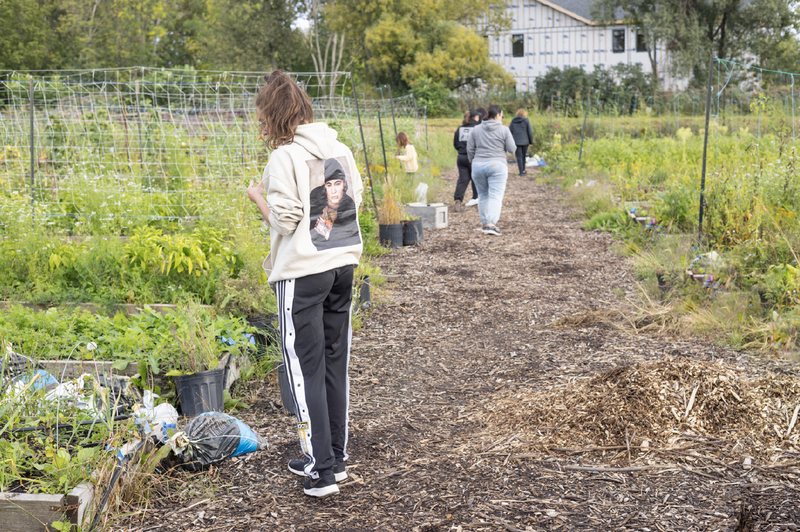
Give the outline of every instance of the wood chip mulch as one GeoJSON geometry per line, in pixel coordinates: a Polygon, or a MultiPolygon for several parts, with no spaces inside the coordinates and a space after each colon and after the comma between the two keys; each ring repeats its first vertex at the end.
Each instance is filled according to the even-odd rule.
{"type": "MultiPolygon", "coordinates": [[[[285,463],[301,454],[291,418],[282,415],[276,381],[253,385],[248,393],[253,409],[238,416],[269,440],[271,449],[227,461],[193,477],[181,474],[153,492],[147,508],[133,508],[111,520],[109,529],[121,531],[259,531],[290,530],[451,532],[482,531],[800,531],[800,369],[796,363],[762,354],[730,350],[705,340],[639,333],[623,325],[627,298],[635,293],[635,279],[627,261],[612,252],[613,239],[604,233],[586,232],[557,187],[535,183],[536,174],[518,177],[512,168],[503,206],[500,237],[482,235],[476,206],[450,216],[447,229],[425,231],[425,244],[399,249],[377,261],[394,280],[373,291],[373,311],[354,337],[351,367],[351,427],[347,478],[337,496],[317,501],[303,495],[300,478],[288,472],[285,463]],[[619,320],[596,319],[597,315],[620,316],[619,320]]],[[[443,176],[454,186],[454,170],[443,176]]]]}

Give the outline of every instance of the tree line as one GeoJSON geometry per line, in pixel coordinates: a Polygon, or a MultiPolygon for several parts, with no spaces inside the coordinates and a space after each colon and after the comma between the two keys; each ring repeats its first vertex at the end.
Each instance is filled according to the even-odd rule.
{"type": "MultiPolygon", "coordinates": [[[[515,84],[511,75],[489,59],[487,36],[510,27],[506,0],[0,0],[0,70],[37,70],[107,68],[135,66],[260,72],[278,68],[294,71],[353,71],[365,86],[390,85],[400,92],[410,90],[435,96],[463,88],[490,87],[509,88],[515,84]]],[[[710,49],[721,58],[754,61],[762,68],[800,72],[800,49],[796,35],[799,24],[795,0],[594,0],[594,19],[616,24],[621,18],[638,27],[646,43],[651,62],[648,66],[653,79],[659,79],[660,54],[670,53],[674,69],[703,83],[710,49]]]]}
{"type": "Polygon", "coordinates": [[[0,0],[0,70],[40,70],[106,68],[136,66],[258,72],[279,68],[292,71],[357,71],[365,83],[375,86],[389,84],[404,91],[412,87],[417,80],[425,77],[450,89],[481,84],[508,84],[514,82],[503,69],[490,61],[484,32],[507,26],[502,0],[264,0],[0,0]]]}

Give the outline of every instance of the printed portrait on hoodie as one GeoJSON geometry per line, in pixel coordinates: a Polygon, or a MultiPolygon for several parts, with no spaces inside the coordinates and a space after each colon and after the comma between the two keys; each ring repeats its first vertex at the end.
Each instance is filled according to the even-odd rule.
{"type": "Polygon", "coordinates": [[[312,241],[318,251],[332,248],[356,245],[361,242],[358,224],[356,207],[352,192],[352,183],[346,156],[321,160],[317,159],[306,161],[309,167],[310,191],[310,232],[312,241]]]}

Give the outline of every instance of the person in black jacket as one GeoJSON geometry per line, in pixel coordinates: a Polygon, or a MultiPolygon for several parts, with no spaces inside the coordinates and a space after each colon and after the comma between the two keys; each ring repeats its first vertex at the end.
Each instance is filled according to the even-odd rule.
{"type": "Polygon", "coordinates": [[[472,199],[466,206],[476,205],[478,197],[477,189],[471,179],[471,164],[467,155],[467,142],[472,131],[472,128],[480,123],[480,114],[475,110],[470,109],[465,114],[462,124],[456,131],[454,135],[453,144],[458,153],[457,164],[459,175],[454,195],[454,212],[462,212],[464,209],[463,199],[468,184],[472,184],[472,199]]]}
{"type": "Polygon", "coordinates": [[[515,143],[517,147],[515,153],[518,166],[519,174],[523,175],[527,174],[526,167],[526,155],[528,148],[533,142],[532,128],[527,116],[527,111],[524,109],[519,109],[516,114],[509,127],[515,143]]]}

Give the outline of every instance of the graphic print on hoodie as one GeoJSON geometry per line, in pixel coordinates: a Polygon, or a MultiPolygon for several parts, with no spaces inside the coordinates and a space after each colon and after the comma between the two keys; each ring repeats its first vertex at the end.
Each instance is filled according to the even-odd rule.
{"type": "Polygon", "coordinates": [[[310,232],[312,242],[318,251],[323,250],[360,244],[361,240],[357,219],[357,209],[352,193],[352,180],[348,173],[349,165],[345,156],[325,159],[314,159],[306,161],[309,168],[310,210],[310,232]]]}

